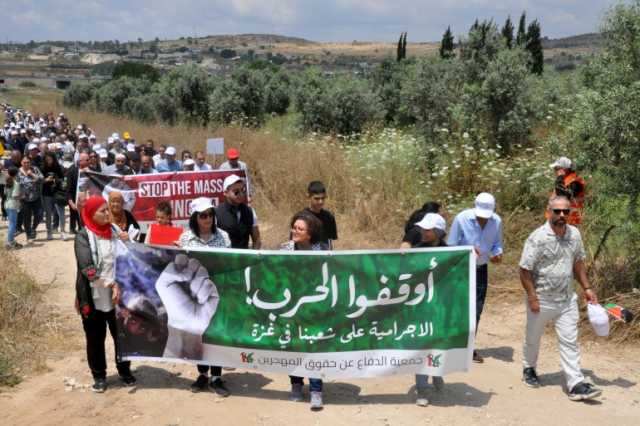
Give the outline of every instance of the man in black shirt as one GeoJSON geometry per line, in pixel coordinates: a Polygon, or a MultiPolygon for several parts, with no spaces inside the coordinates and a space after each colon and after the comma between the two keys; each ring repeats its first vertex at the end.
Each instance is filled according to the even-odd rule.
{"type": "Polygon", "coordinates": [[[225,197],[225,201],[215,208],[217,226],[228,233],[231,243],[232,248],[248,249],[250,239],[252,242],[252,249],[260,249],[261,245],[260,235],[256,216],[254,210],[247,205],[247,191],[245,180],[236,175],[230,175],[223,181],[223,188],[225,197]]]}
{"type": "Polygon", "coordinates": [[[338,239],[337,230],[337,226],[334,215],[328,210],[324,209],[324,204],[327,196],[325,187],[323,183],[319,181],[312,181],[308,186],[308,190],[309,206],[305,210],[311,213],[322,222],[322,227],[318,242],[327,244],[331,250],[333,247],[333,241],[338,239]]]}

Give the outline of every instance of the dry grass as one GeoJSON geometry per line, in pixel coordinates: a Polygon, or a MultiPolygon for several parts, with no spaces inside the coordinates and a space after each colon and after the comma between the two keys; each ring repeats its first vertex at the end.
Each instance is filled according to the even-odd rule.
{"type": "Polygon", "coordinates": [[[11,386],[19,383],[23,371],[28,370],[32,371],[42,369],[44,365],[45,345],[43,336],[47,333],[46,320],[47,316],[42,301],[42,289],[26,272],[19,267],[18,260],[11,254],[0,248],[0,255],[2,259],[0,263],[0,386],[6,385],[11,386]]]}

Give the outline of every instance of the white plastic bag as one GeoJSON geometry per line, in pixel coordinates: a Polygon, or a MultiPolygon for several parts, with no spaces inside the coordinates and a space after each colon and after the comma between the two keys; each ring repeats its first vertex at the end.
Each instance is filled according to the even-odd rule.
{"type": "Polygon", "coordinates": [[[605,337],[609,335],[609,319],[608,315],[606,311],[601,305],[588,303],[588,314],[589,320],[595,332],[598,336],[605,337]]]}

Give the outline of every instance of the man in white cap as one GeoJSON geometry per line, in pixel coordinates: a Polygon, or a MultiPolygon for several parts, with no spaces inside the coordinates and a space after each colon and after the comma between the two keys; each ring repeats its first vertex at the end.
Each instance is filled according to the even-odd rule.
{"type": "Polygon", "coordinates": [[[217,206],[216,211],[216,215],[218,226],[229,234],[233,248],[248,249],[250,239],[252,243],[251,249],[260,249],[261,243],[257,217],[254,210],[247,205],[247,190],[245,180],[237,175],[233,174],[226,177],[223,183],[223,189],[225,197],[225,201],[217,206]]]}
{"type": "Polygon", "coordinates": [[[540,341],[548,323],[553,322],[557,336],[561,362],[565,375],[569,399],[576,401],[592,399],[600,395],[602,391],[585,382],[580,365],[580,351],[578,343],[578,329],[579,313],[576,294],[572,283],[574,276],[581,285],[586,302],[594,304],[598,303],[597,296],[591,288],[587,275],[584,260],[586,256],[580,232],[577,228],[568,224],[568,218],[570,214],[570,202],[566,197],[554,195],[550,200],[547,208],[549,220],[530,235],[525,243],[520,262],[520,279],[527,298],[527,317],[526,334],[523,347],[523,381],[528,387],[538,388],[540,384],[536,370],[540,341]]]}
{"type": "Polygon", "coordinates": [[[176,150],[172,145],[166,148],[164,155],[164,159],[158,162],[156,166],[158,172],[171,172],[182,171],[182,163],[176,159],[176,150]]]}
{"type": "MultiPolygon", "coordinates": [[[[474,208],[467,209],[459,213],[453,221],[447,241],[448,246],[459,246],[466,245],[473,246],[477,255],[476,270],[476,332],[485,301],[488,284],[488,262],[501,263],[503,254],[502,239],[502,226],[501,219],[495,212],[495,199],[491,194],[484,192],[476,196],[474,208]]],[[[481,363],[485,360],[474,349],[473,358],[474,362],[481,363]]]]}
{"type": "MultiPolygon", "coordinates": [[[[446,233],[446,221],[441,215],[434,213],[427,213],[415,226],[419,228],[421,233],[421,241],[411,246],[413,248],[446,247],[447,245],[444,240],[446,233]]],[[[417,395],[416,404],[425,408],[429,403],[427,396],[428,390],[428,375],[416,374],[415,378],[417,395]]],[[[436,390],[441,390],[444,385],[443,377],[438,376],[433,376],[432,381],[436,390]]],[[[407,247],[402,245],[401,248],[407,247]]]]}
{"type": "MultiPolygon", "coordinates": [[[[560,157],[553,163],[550,166],[554,171],[556,177],[554,191],[554,195],[563,196],[569,199],[571,204],[571,212],[567,220],[570,225],[578,226],[581,222],[581,213],[584,206],[585,190],[586,185],[584,179],[578,175],[573,168],[572,161],[566,157],[560,157]]],[[[548,210],[545,214],[546,219],[549,219],[548,210]]]]}
{"type": "Polygon", "coordinates": [[[115,162],[112,166],[108,166],[106,172],[109,174],[115,174],[123,176],[128,175],[133,175],[134,173],[132,169],[127,165],[127,159],[126,154],[120,153],[115,155],[115,162]]]}
{"type": "Polygon", "coordinates": [[[187,158],[183,163],[183,171],[194,171],[195,164],[196,164],[194,160],[190,158],[187,158]]]}

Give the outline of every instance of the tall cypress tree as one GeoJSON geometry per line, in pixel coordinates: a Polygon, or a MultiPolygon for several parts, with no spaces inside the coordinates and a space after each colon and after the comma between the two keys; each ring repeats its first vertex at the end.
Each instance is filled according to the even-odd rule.
{"type": "Polygon", "coordinates": [[[406,52],[407,36],[407,32],[405,32],[402,41],[402,58],[403,60],[406,59],[406,52]]]}
{"type": "Polygon", "coordinates": [[[511,49],[513,47],[514,31],[514,27],[511,20],[509,16],[505,22],[501,32],[503,38],[507,47],[507,48],[511,49]]]}
{"type": "Polygon", "coordinates": [[[447,29],[443,35],[439,52],[442,59],[449,59],[455,57],[454,50],[454,36],[453,36],[449,25],[447,29]]]}
{"type": "Polygon", "coordinates": [[[541,28],[538,21],[534,20],[528,27],[526,38],[527,39],[525,49],[530,53],[531,57],[530,69],[532,73],[540,75],[543,73],[544,63],[544,57],[541,39],[541,28]]]}
{"type": "Polygon", "coordinates": [[[397,60],[399,63],[402,59],[402,49],[403,33],[401,33],[398,41],[397,48],[397,60]]]}
{"type": "Polygon", "coordinates": [[[520,18],[517,35],[516,42],[518,46],[524,47],[526,43],[526,12],[523,11],[523,12],[520,18]]]}

